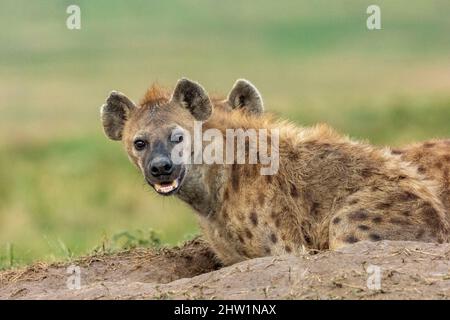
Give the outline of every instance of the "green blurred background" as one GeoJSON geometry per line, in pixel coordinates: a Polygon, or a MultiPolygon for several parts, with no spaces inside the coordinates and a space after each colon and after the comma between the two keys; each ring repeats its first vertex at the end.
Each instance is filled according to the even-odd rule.
{"type": "Polygon", "coordinates": [[[112,89],[118,89],[138,101],[152,81],[172,87],[178,78],[187,76],[200,82],[212,93],[226,93],[237,78],[246,77],[256,84],[264,96],[267,109],[303,125],[326,122],[343,132],[379,144],[400,145],[420,139],[450,136],[450,0],[340,1],[321,0],[307,1],[235,1],[201,0],[183,1],[46,1],[2,0],[0,8],[0,268],[41,260],[54,260],[87,253],[98,247],[115,247],[117,235],[124,231],[127,239],[138,244],[153,243],[155,229],[162,243],[175,244],[197,232],[195,214],[177,199],[157,197],[144,183],[140,175],[129,162],[120,144],[108,140],[104,137],[99,119],[99,108],[112,89]],[[382,31],[369,31],[366,27],[366,7],[375,3],[381,7],[382,31]],[[74,3],[81,7],[82,30],[68,30],[66,7],[74,3]]]}

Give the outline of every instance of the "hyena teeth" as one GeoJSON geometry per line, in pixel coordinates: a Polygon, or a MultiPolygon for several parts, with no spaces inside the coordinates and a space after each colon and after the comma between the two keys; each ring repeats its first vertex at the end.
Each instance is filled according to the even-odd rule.
{"type": "Polygon", "coordinates": [[[166,193],[170,192],[174,190],[178,187],[178,180],[174,180],[169,184],[163,185],[159,184],[155,184],[155,190],[161,193],[166,193]]]}

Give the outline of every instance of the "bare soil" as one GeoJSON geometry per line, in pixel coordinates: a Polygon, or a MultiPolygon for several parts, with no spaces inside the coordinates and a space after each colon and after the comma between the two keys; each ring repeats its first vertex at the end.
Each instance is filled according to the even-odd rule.
{"type": "Polygon", "coordinates": [[[208,246],[200,239],[195,239],[180,247],[159,250],[139,248],[114,254],[100,254],[88,256],[69,263],[44,264],[38,263],[24,268],[0,272],[0,299],[446,299],[450,298],[450,244],[436,244],[412,242],[396,242],[384,241],[373,243],[363,242],[352,245],[338,251],[324,251],[316,254],[290,255],[252,259],[231,266],[220,268],[208,246]],[[81,271],[81,289],[70,289],[67,285],[68,276],[67,267],[72,264],[79,266],[81,271]],[[368,287],[367,282],[374,279],[373,269],[379,267],[381,288],[368,287]],[[367,268],[372,265],[372,271],[368,273],[367,268]]]}

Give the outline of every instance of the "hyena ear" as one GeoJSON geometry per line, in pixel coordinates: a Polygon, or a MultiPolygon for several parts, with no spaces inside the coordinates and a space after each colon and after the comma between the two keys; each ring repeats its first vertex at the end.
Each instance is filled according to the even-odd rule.
{"type": "Polygon", "coordinates": [[[131,111],[136,108],[136,105],[128,98],[123,94],[117,91],[112,91],[107,99],[105,104],[101,108],[101,118],[105,134],[112,140],[122,140],[122,135],[123,129],[126,122],[129,117],[131,111]]]}
{"type": "Polygon", "coordinates": [[[177,84],[172,95],[171,102],[179,103],[188,109],[195,119],[200,121],[207,120],[210,116],[212,112],[212,104],[206,91],[201,85],[186,78],[181,78],[183,79],[178,80],[177,84]]]}
{"type": "Polygon", "coordinates": [[[261,95],[254,85],[247,80],[243,79],[240,79],[235,82],[228,96],[227,101],[233,109],[242,108],[250,113],[258,115],[264,113],[264,108],[263,101],[261,95]]]}

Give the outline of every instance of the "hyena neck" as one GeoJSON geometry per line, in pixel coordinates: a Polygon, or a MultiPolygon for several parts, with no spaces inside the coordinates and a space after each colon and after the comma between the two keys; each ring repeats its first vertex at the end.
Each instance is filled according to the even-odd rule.
{"type": "MultiPolygon", "coordinates": [[[[226,156],[227,141],[222,139],[223,143],[217,148],[223,148],[222,160],[221,165],[214,161],[214,164],[207,164],[203,160],[201,164],[194,164],[189,166],[189,171],[181,188],[177,194],[178,197],[189,205],[202,216],[214,219],[216,214],[221,208],[223,204],[227,200],[225,196],[228,185],[234,186],[235,190],[237,182],[236,174],[243,175],[247,177],[254,174],[259,171],[259,166],[252,164],[236,164],[236,159],[232,162],[225,160],[226,156]]],[[[226,129],[252,129],[271,128],[270,120],[259,119],[243,115],[242,112],[226,112],[222,110],[218,110],[213,113],[212,118],[202,124],[201,131],[203,135],[206,130],[213,129],[222,134],[222,138],[226,139],[226,129]]],[[[209,154],[205,148],[207,145],[211,146],[209,139],[203,146],[202,155],[209,154]]],[[[234,148],[237,152],[237,140],[233,140],[234,148]]],[[[245,183],[244,179],[241,179],[239,184],[245,183]]],[[[212,141],[217,142],[218,140],[212,138],[212,141]]],[[[243,152],[248,152],[245,147],[243,152]]],[[[248,154],[244,157],[247,159],[248,154]]],[[[195,156],[191,158],[194,160],[195,156]]]]}
{"type": "Polygon", "coordinates": [[[222,205],[222,201],[223,187],[227,182],[226,166],[214,164],[210,165],[206,164],[199,164],[190,166],[189,172],[184,181],[183,185],[177,194],[178,197],[189,205],[202,216],[207,217],[213,217],[218,210],[222,205]]]}

